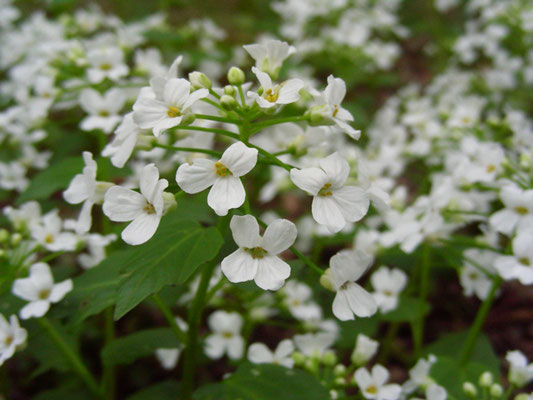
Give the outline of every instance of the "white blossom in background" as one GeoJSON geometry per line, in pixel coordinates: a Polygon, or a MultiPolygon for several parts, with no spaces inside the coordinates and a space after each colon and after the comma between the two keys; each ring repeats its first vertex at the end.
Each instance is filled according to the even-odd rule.
{"type": "Polygon", "coordinates": [[[271,351],[264,343],[253,343],[248,350],[248,360],[253,363],[258,364],[265,363],[269,363],[283,366],[288,368],[292,368],[294,364],[294,361],[291,356],[294,351],[294,345],[292,341],[288,339],[285,339],[280,342],[275,350],[271,351]]]}
{"type": "Polygon", "coordinates": [[[312,301],[313,293],[310,287],[304,283],[293,280],[290,280],[282,289],[282,291],[285,296],[283,303],[294,317],[300,320],[307,321],[321,318],[322,312],[319,305],[312,301]]]}
{"type": "Polygon", "coordinates": [[[213,333],[206,337],[204,350],[207,356],[212,359],[219,359],[226,353],[230,359],[235,360],[240,359],[244,352],[244,340],[241,335],[241,331],[243,323],[242,317],[238,313],[219,310],[211,314],[208,319],[208,325],[213,333]]]}
{"type": "Polygon", "coordinates": [[[18,209],[13,207],[9,206],[4,207],[3,212],[12,224],[15,230],[19,231],[23,231],[31,228],[35,224],[39,224],[41,217],[41,209],[40,204],[36,201],[28,201],[30,202],[23,203],[18,209]]]}
{"type": "Polygon", "coordinates": [[[32,265],[29,269],[30,273],[28,277],[15,280],[13,284],[12,291],[14,295],[30,302],[20,310],[20,318],[27,319],[34,317],[40,317],[44,316],[50,307],[51,303],[56,303],[63,299],[66,294],[71,291],[73,287],[72,280],[68,279],[55,284],[49,265],[42,262],[40,262],[32,265]]]}
{"type": "Polygon", "coordinates": [[[123,120],[114,132],[115,135],[112,141],[106,145],[106,146],[102,151],[102,156],[109,157],[113,165],[118,168],[122,168],[131,156],[137,143],[139,135],[142,131],[133,120],[133,111],[124,116],[123,120]]]}
{"type": "Polygon", "coordinates": [[[389,373],[387,369],[379,364],[375,364],[370,373],[365,367],[357,369],[354,375],[354,378],[362,393],[366,399],[387,400],[397,400],[401,392],[401,386],[397,384],[387,384],[389,377],[389,373]]]}
{"type": "Polygon", "coordinates": [[[52,252],[63,251],[73,251],[76,247],[78,239],[74,233],[63,231],[63,221],[58,214],[58,210],[56,209],[45,214],[38,223],[33,224],[30,228],[30,232],[33,239],[47,250],[52,252]]]}
{"type": "Polygon", "coordinates": [[[392,269],[382,266],[371,275],[370,280],[375,291],[372,294],[377,304],[378,308],[382,313],[387,313],[397,308],[399,296],[407,284],[407,275],[401,269],[392,269]]]}
{"type": "Polygon", "coordinates": [[[373,358],[377,351],[379,346],[379,342],[372,339],[363,334],[358,334],[354,351],[353,351],[351,356],[351,360],[356,366],[360,366],[364,365],[373,358]]]}
{"type": "Polygon", "coordinates": [[[506,280],[518,279],[522,284],[527,285],[533,284],[533,226],[528,226],[518,230],[517,234],[512,242],[513,251],[513,255],[500,255],[495,258],[494,265],[500,276],[506,280]]]}
{"type": "Polygon", "coordinates": [[[533,363],[528,363],[527,359],[522,352],[516,350],[507,352],[506,359],[509,363],[509,374],[508,378],[510,383],[515,385],[520,388],[526,385],[533,380],[533,363]]]}
{"type": "Polygon", "coordinates": [[[235,243],[239,246],[237,250],[223,259],[221,265],[222,271],[229,281],[235,283],[253,280],[261,288],[265,290],[279,290],[290,275],[290,266],[276,255],[288,249],[295,241],[297,234],[296,226],[290,221],[283,219],[276,220],[268,225],[262,238],[257,220],[251,215],[244,216],[232,216],[230,226],[235,243]]]}
{"type": "Polygon", "coordinates": [[[336,335],[330,332],[321,332],[317,333],[310,333],[298,335],[294,335],[294,343],[296,347],[303,355],[311,357],[320,357],[331,351],[331,347],[335,341],[336,335]]]}
{"type": "Polygon", "coordinates": [[[333,153],[329,156],[319,160],[320,169],[316,167],[300,169],[291,169],[290,174],[291,179],[296,186],[313,196],[312,207],[312,215],[317,223],[327,226],[331,233],[341,231],[348,222],[356,222],[363,218],[367,213],[369,206],[368,196],[363,189],[355,186],[345,185],[350,169],[348,162],[337,153],[333,153]]]}
{"type": "Polygon", "coordinates": [[[91,83],[98,83],[107,78],[113,81],[115,81],[127,75],[129,71],[128,67],[124,62],[124,55],[122,50],[117,47],[99,47],[88,50],[87,57],[90,65],[87,71],[87,77],[91,83]]]}
{"type": "Polygon", "coordinates": [[[126,95],[124,91],[117,88],[112,88],[102,95],[94,89],[84,89],[80,94],[79,101],[80,105],[89,115],[82,120],[80,124],[80,128],[85,131],[89,131],[98,129],[107,134],[111,133],[117,124],[122,120],[122,116],[119,114],[126,100],[126,95]]]}
{"type": "Polygon", "coordinates": [[[121,236],[124,241],[131,245],[138,245],[144,243],[150,239],[155,233],[162,217],[165,212],[175,201],[173,196],[164,196],[164,191],[168,186],[168,181],[165,179],[159,179],[159,172],[153,163],[143,167],[140,176],[140,193],[135,191],[118,186],[114,186],[108,189],[104,197],[103,210],[104,214],[112,221],[121,222],[132,221],[122,232],[121,236]]]}
{"type": "Polygon", "coordinates": [[[63,196],[66,201],[71,204],[78,204],[84,202],[77,221],[76,230],[77,234],[83,234],[89,231],[92,223],[91,211],[94,204],[102,204],[106,192],[113,184],[106,182],[96,181],[97,165],[93,159],[93,155],[89,152],[85,151],[83,157],[85,165],[82,174],[77,174],[70,183],[68,188],[63,192],[63,196]]]}
{"type": "Polygon", "coordinates": [[[25,344],[27,337],[27,333],[26,329],[20,327],[18,319],[16,315],[11,315],[8,323],[4,315],[0,314],[0,366],[2,366],[5,361],[13,356],[16,350],[25,344]]]}
{"type": "Polygon", "coordinates": [[[154,81],[151,82],[152,86],[144,88],[141,91],[138,98],[133,107],[134,112],[133,117],[134,122],[142,129],[152,129],[154,136],[159,137],[162,132],[179,125],[182,121],[185,115],[192,112],[191,107],[197,101],[208,96],[210,92],[206,89],[201,89],[191,92],[191,83],[185,79],[172,78],[165,81],[162,88],[154,86],[154,81]]]}
{"type": "Polygon", "coordinates": [[[252,91],[247,91],[247,96],[255,100],[260,107],[268,109],[277,105],[283,105],[297,102],[300,98],[299,92],[304,86],[304,82],[299,79],[291,79],[278,84],[274,85],[269,75],[254,67],[252,67],[252,71],[257,77],[261,85],[262,91],[261,95],[252,91]]]}
{"type": "Polygon", "coordinates": [[[522,225],[526,226],[533,224],[533,190],[524,190],[513,184],[510,184],[503,187],[500,192],[500,198],[504,205],[504,208],[491,215],[489,221],[492,227],[498,231],[509,236],[513,233],[517,226],[522,225]]]}
{"type": "Polygon", "coordinates": [[[222,216],[226,215],[229,209],[238,208],[244,203],[246,195],[244,187],[240,178],[252,170],[256,166],[258,150],[249,148],[241,142],[236,142],[227,148],[222,155],[221,159],[216,162],[205,158],[195,158],[192,165],[187,163],[180,165],[176,173],[176,180],[179,186],[186,192],[192,194],[200,192],[212,186],[209,192],[207,200],[208,204],[218,215],[222,216]]]}
{"type": "Polygon", "coordinates": [[[409,378],[402,386],[402,392],[405,394],[410,394],[416,390],[420,388],[425,388],[431,385],[435,384],[433,379],[430,376],[430,371],[433,364],[436,363],[437,359],[434,355],[430,354],[427,358],[420,358],[417,362],[414,367],[410,369],[409,374],[409,378]]]}
{"type": "Polygon", "coordinates": [[[256,62],[255,66],[260,70],[270,75],[275,80],[279,73],[279,71],[285,59],[296,52],[295,48],[287,43],[277,40],[269,40],[262,44],[256,44],[244,45],[243,47],[256,62]]]}
{"type": "MultiPolygon", "coordinates": [[[[163,369],[168,370],[174,369],[177,364],[182,351],[185,347],[182,343],[176,348],[159,348],[155,350],[155,355],[157,359],[161,365],[163,369]]],[[[188,326],[186,322],[179,317],[175,317],[175,321],[182,331],[186,332],[188,330],[188,326]]]]}
{"type": "Polygon", "coordinates": [[[459,279],[465,296],[470,296],[474,294],[480,299],[483,300],[488,296],[492,285],[492,279],[487,273],[493,274],[497,272],[494,266],[495,262],[498,258],[499,254],[488,250],[472,249],[467,249],[464,253],[464,258],[465,264],[462,269],[461,267],[459,279]]]}
{"type": "Polygon", "coordinates": [[[362,251],[342,250],[330,258],[330,267],[322,277],[321,282],[327,287],[336,292],[332,307],[333,314],[339,319],[343,321],[354,319],[354,314],[359,317],[369,317],[377,312],[377,305],[372,295],[361,286],[355,282],[363,275],[370,266],[372,262],[372,257],[362,251]]]}
{"type": "Polygon", "coordinates": [[[89,234],[84,237],[84,241],[87,248],[87,252],[80,254],[77,258],[79,263],[82,268],[87,269],[94,267],[104,260],[106,256],[106,252],[105,247],[106,247],[117,239],[117,236],[114,234],[103,235],[97,234],[89,234]]]}

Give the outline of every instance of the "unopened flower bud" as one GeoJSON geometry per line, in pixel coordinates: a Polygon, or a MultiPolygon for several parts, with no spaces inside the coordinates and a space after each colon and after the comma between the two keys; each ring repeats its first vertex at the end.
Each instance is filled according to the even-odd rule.
{"type": "Polygon", "coordinates": [[[479,381],[479,385],[483,387],[490,387],[493,383],[493,377],[492,375],[488,370],[480,375],[479,381]]]}
{"type": "Polygon", "coordinates": [[[305,357],[303,354],[297,351],[292,354],[292,358],[294,361],[296,366],[303,366],[305,362],[306,358],[305,357]]]}
{"type": "Polygon", "coordinates": [[[513,400],[528,400],[531,398],[526,394],[521,393],[523,394],[519,394],[513,398],[515,399],[513,400]]]}
{"type": "Polygon", "coordinates": [[[490,388],[490,393],[491,397],[498,398],[500,398],[503,394],[503,389],[501,385],[497,384],[493,384],[490,388]]]}
{"type": "Polygon", "coordinates": [[[322,286],[328,290],[335,292],[335,289],[333,284],[333,280],[332,273],[329,267],[324,272],[320,278],[320,281],[319,281],[322,286]]]}
{"type": "Polygon", "coordinates": [[[5,229],[0,229],[0,243],[5,242],[9,239],[9,232],[5,229]]]}
{"type": "Polygon", "coordinates": [[[233,110],[239,107],[239,105],[234,97],[227,95],[223,95],[220,100],[220,102],[223,108],[227,110],[233,110]]]}
{"type": "Polygon", "coordinates": [[[333,125],[336,123],[331,119],[332,112],[331,107],[326,104],[318,105],[313,107],[306,112],[309,122],[311,126],[333,125]]]}
{"type": "Polygon", "coordinates": [[[354,350],[351,356],[352,363],[359,367],[365,365],[376,353],[380,344],[376,341],[371,339],[363,334],[359,334],[356,341],[356,345],[354,350]]]}
{"type": "Polygon", "coordinates": [[[210,79],[203,73],[201,72],[195,71],[190,73],[189,73],[188,77],[190,82],[193,89],[194,90],[203,89],[201,88],[210,89],[212,88],[212,83],[210,79]]]}
{"type": "Polygon", "coordinates": [[[230,85],[226,85],[224,88],[224,94],[234,97],[236,96],[236,90],[234,86],[230,85]]]}
{"type": "Polygon", "coordinates": [[[344,386],[346,385],[346,381],[345,378],[341,377],[337,377],[336,379],[335,377],[334,384],[337,386],[344,386]]]}
{"type": "MultiPolygon", "coordinates": [[[[189,125],[195,121],[196,117],[194,113],[190,112],[185,114],[184,113],[183,118],[181,124],[182,125],[189,125]]],[[[178,128],[179,130],[179,125],[178,128]]]]}
{"type": "Polygon", "coordinates": [[[135,148],[139,150],[149,151],[149,150],[153,149],[154,145],[157,141],[157,139],[152,135],[148,135],[140,134],[137,139],[137,141],[135,145],[135,148]]]}
{"type": "Polygon", "coordinates": [[[520,155],[519,162],[521,167],[527,170],[531,169],[532,163],[531,155],[526,153],[524,153],[520,155]]]}
{"type": "Polygon", "coordinates": [[[477,388],[470,382],[465,382],[463,385],[463,390],[465,394],[469,397],[474,399],[475,398],[477,397],[477,388]]]}
{"type": "Polygon", "coordinates": [[[11,237],[11,244],[12,246],[16,246],[21,242],[23,238],[21,234],[19,233],[14,233],[11,237]]]}
{"type": "Polygon", "coordinates": [[[163,214],[165,214],[174,209],[177,207],[177,203],[174,194],[167,192],[163,192],[162,194],[164,207],[163,208],[163,214]]]}
{"type": "Polygon", "coordinates": [[[4,249],[0,249],[0,259],[7,257],[5,256],[7,255],[5,250],[4,249]]]}
{"type": "Polygon", "coordinates": [[[240,68],[236,67],[231,67],[227,75],[228,82],[232,85],[242,85],[245,81],[245,75],[243,71],[240,68]]]}
{"type": "Polygon", "coordinates": [[[322,355],[321,361],[327,366],[332,366],[336,364],[337,360],[336,354],[331,351],[329,351],[322,355]]]}
{"type": "Polygon", "coordinates": [[[337,364],[334,369],[334,374],[336,377],[343,376],[346,374],[346,367],[342,364],[337,364]]]}

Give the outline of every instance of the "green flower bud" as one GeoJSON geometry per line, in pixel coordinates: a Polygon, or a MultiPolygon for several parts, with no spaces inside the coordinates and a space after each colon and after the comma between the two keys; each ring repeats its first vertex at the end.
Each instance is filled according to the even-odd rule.
{"type": "Polygon", "coordinates": [[[239,106],[235,98],[229,95],[223,95],[220,100],[220,102],[223,108],[227,110],[233,110],[238,108],[239,106]]]}
{"type": "Polygon", "coordinates": [[[480,375],[479,381],[479,385],[482,387],[490,387],[493,383],[493,377],[492,375],[488,370],[480,375]]]}
{"type": "Polygon", "coordinates": [[[224,88],[224,94],[234,97],[236,96],[236,90],[234,86],[230,85],[226,85],[224,88]]]}
{"type": "Polygon", "coordinates": [[[292,358],[297,366],[303,366],[306,360],[306,357],[301,353],[297,351],[292,354],[292,358]]]}
{"type": "Polygon", "coordinates": [[[463,385],[463,392],[468,396],[474,399],[477,397],[477,388],[470,382],[465,382],[463,385]]]}
{"type": "Polygon", "coordinates": [[[207,89],[211,89],[212,87],[212,83],[210,79],[203,73],[196,71],[189,73],[189,80],[194,91],[195,90],[201,89],[203,88],[207,89]]]}
{"type": "MultiPolygon", "coordinates": [[[[190,112],[189,112],[185,114],[184,115],[182,121],[180,125],[188,125],[195,121],[196,117],[194,113],[190,112]]],[[[178,128],[179,130],[179,125],[178,128]]]]}
{"type": "Polygon", "coordinates": [[[332,111],[330,106],[326,104],[318,105],[313,107],[305,113],[308,118],[310,125],[315,126],[334,125],[335,123],[331,117],[332,115],[332,111]]]}
{"type": "Polygon", "coordinates": [[[502,386],[498,384],[493,384],[490,388],[490,393],[491,397],[500,398],[503,394],[504,391],[503,390],[502,386]]]}
{"type": "Polygon", "coordinates": [[[329,267],[324,272],[320,278],[320,284],[325,288],[328,290],[335,292],[335,291],[332,278],[332,273],[329,267]]]}
{"type": "Polygon", "coordinates": [[[231,67],[227,75],[228,82],[232,85],[242,85],[245,81],[245,75],[243,71],[240,68],[236,67],[231,67]]]}
{"type": "Polygon", "coordinates": [[[0,229],[0,243],[6,242],[9,238],[9,232],[5,229],[0,229]]]}
{"type": "Polygon", "coordinates": [[[174,194],[167,192],[163,192],[162,194],[164,205],[163,210],[163,214],[166,214],[177,207],[177,203],[174,194]]]}
{"type": "Polygon", "coordinates": [[[332,366],[336,364],[337,360],[336,354],[331,351],[329,351],[322,355],[321,361],[327,366],[332,366]]]}
{"type": "Polygon", "coordinates": [[[346,381],[345,378],[341,377],[338,377],[334,379],[334,384],[337,386],[344,386],[346,385],[346,381]]]}
{"type": "Polygon", "coordinates": [[[337,377],[344,376],[346,373],[346,367],[342,364],[337,364],[334,369],[334,375],[337,377]]]}
{"type": "Polygon", "coordinates": [[[21,242],[23,238],[21,234],[19,233],[14,233],[11,237],[11,244],[12,246],[16,246],[21,242]]]}

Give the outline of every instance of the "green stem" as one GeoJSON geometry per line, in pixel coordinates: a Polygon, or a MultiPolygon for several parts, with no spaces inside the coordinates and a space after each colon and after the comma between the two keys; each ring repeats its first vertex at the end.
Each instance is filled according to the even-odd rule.
{"type": "Polygon", "coordinates": [[[224,112],[225,114],[226,110],[223,107],[214,101],[207,98],[200,99],[207,103],[224,112]]]}
{"type": "Polygon", "coordinates": [[[240,140],[239,135],[233,132],[221,129],[213,128],[207,128],[195,126],[179,126],[175,129],[182,130],[189,130],[206,132],[213,133],[232,138],[236,140],[240,140]]]}
{"type": "Polygon", "coordinates": [[[211,95],[219,100],[220,100],[221,96],[217,94],[214,90],[210,89],[209,88],[209,92],[211,95]]]}
{"type": "Polygon", "coordinates": [[[392,349],[393,344],[398,332],[400,325],[398,322],[392,322],[389,326],[387,333],[382,343],[381,349],[382,348],[378,361],[381,364],[385,366],[392,349]]]}
{"type": "Polygon", "coordinates": [[[505,392],[503,396],[503,400],[507,400],[512,394],[516,388],[514,384],[510,384],[510,385],[505,392]]]}
{"type": "Polygon", "coordinates": [[[242,121],[235,119],[228,118],[201,114],[195,114],[196,119],[201,119],[215,121],[220,122],[231,123],[237,125],[241,125],[242,121]]]}
{"type": "MultiPolygon", "coordinates": [[[[108,399],[110,400],[114,399],[115,395],[115,374],[113,366],[104,365],[102,381],[102,389],[106,394],[108,399]]],[[[109,345],[114,339],[115,335],[114,325],[113,310],[111,306],[105,310],[104,314],[105,334],[105,346],[109,345]]]]}
{"type": "Polygon", "coordinates": [[[154,143],[154,147],[157,147],[170,150],[177,151],[191,152],[208,154],[219,158],[222,156],[222,153],[213,150],[197,148],[181,147],[166,145],[158,143],[154,143]]]}
{"type": "Polygon", "coordinates": [[[156,305],[160,310],[163,314],[165,318],[176,335],[182,344],[187,344],[187,334],[180,328],[175,319],[174,315],[158,294],[152,295],[152,299],[156,305]]]}
{"type": "Polygon", "coordinates": [[[208,304],[213,297],[217,292],[223,288],[226,283],[226,279],[224,276],[207,292],[205,300],[205,304],[208,304]]]}
{"type": "Polygon", "coordinates": [[[300,116],[296,116],[274,119],[263,121],[257,122],[253,124],[254,130],[260,130],[265,128],[269,126],[285,123],[290,122],[296,122],[308,120],[308,117],[304,115],[300,116]]]}
{"type": "Polygon", "coordinates": [[[64,355],[80,378],[94,395],[99,398],[105,398],[98,385],[97,382],[83,363],[80,358],[69,346],[64,340],[49,320],[45,316],[37,319],[42,328],[47,332],[51,339],[57,347],[64,355]]]}
{"type": "Polygon", "coordinates": [[[498,275],[494,279],[489,293],[478,311],[473,324],[470,329],[460,354],[460,365],[465,365],[469,360],[479,334],[486,318],[490,310],[496,294],[500,286],[502,280],[498,275]]]}
{"type": "Polygon", "coordinates": [[[294,168],[296,168],[295,166],[288,164],[287,164],[283,162],[273,155],[267,151],[257,146],[250,143],[247,143],[248,146],[257,149],[259,153],[272,162],[273,165],[276,165],[281,167],[289,171],[294,168]]]}
{"type": "Polygon", "coordinates": [[[46,263],[65,253],[65,251],[56,251],[58,252],[51,253],[41,259],[40,262],[44,262],[46,263]]]}
{"type": "Polygon", "coordinates": [[[415,357],[419,357],[423,342],[424,330],[424,306],[427,296],[429,279],[430,259],[430,252],[431,248],[429,244],[425,243],[423,246],[420,265],[420,284],[418,310],[418,317],[414,326],[413,335],[414,333],[414,343],[415,357]]]}
{"type": "Polygon", "coordinates": [[[242,88],[242,85],[238,85],[238,92],[240,97],[241,103],[242,108],[245,109],[246,107],[246,103],[244,95],[242,88]]]}
{"type": "Polygon", "coordinates": [[[292,245],[289,249],[293,254],[320,275],[324,274],[324,271],[313,262],[312,261],[293,246],[292,245]]]}

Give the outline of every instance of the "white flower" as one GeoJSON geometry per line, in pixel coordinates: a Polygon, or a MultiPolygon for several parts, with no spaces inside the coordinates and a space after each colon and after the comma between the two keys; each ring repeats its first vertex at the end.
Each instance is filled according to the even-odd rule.
{"type": "Polygon", "coordinates": [[[239,249],[223,259],[221,266],[223,272],[229,281],[236,283],[252,280],[261,288],[265,290],[279,290],[290,275],[290,266],[276,255],[281,253],[290,247],[295,241],[297,234],[296,226],[290,221],[283,219],[279,219],[269,224],[264,233],[263,237],[260,236],[257,220],[251,215],[233,216],[230,225],[233,237],[239,249]]]}
{"type": "Polygon", "coordinates": [[[311,300],[313,293],[309,286],[301,282],[290,280],[283,288],[283,294],[286,296],[283,302],[294,317],[300,320],[307,321],[319,319],[321,318],[322,314],[320,307],[311,300]]]}
{"type": "Polygon", "coordinates": [[[502,278],[506,280],[518,279],[522,284],[527,285],[533,284],[533,247],[532,242],[533,234],[533,230],[530,226],[528,229],[523,229],[519,231],[513,240],[513,256],[499,256],[494,261],[494,266],[502,278]]]}
{"type": "Polygon", "coordinates": [[[73,233],[67,232],[62,232],[63,222],[58,214],[58,210],[53,210],[43,216],[40,222],[30,227],[31,235],[38,243],[48,250],[53,252],[62,251],[73,251],[76,247],[78,239],[73,233]]]}
{"type": "Polygon", "coordinates": [[[343,108],[340,105],[346,94],[346,84],[342,79],[333,77],[331,74],[327,79],[328,83],[324,93],[325,100],[330,109],[330,117],[337,127],[354,139],[359,139],[361,131],[355,129],[348,124],[354,120],[354,119],[350,112],[343,108]]]}
{"type": "Polygon", "coordinates": [[[134,112],[133,119],[138,126],[143,129],[152,129],[154,135],[157,137],[164,131],[178,125],[182,122],[184,115],[189,112],[192,105],[198,100],[207,97],[210,92],[206,89],[200,89],[191,93],[191,84],[185,79],[172,78],[164,81],[164,86],[160,92],[156,91],[156,88],[144,88],[141,92],[133,107],[134,112]]]}
{"type": "Polygon", "coordinates": [[[286,339],[279,343],[275,351],[273,353],[264,343],[255,343],[250,346],[248,350],[248,357],[249,361],[256,364],[265,363],[269,363],[283,366],[288,368],[292,368],[294,364],[294,361],[291,356],[294,350],[294,346],[292,340],[286,339]]]}
{"type": "Polygon", "coordinates": [[[361,390],[363,395],[366,399],[387,400],[397,400],[401,392],[401,387],[396,384],[386,384],[389,378],[389,373],[387,369],[377,363],[372,369],[370,374],[366,368],[359,368],[354,375],[354,379],[361,390]]]}
{"type": "Polygon", "coordinates": [[[335,334],[330,332],[320,332],[315,334],[310,333],[299,335],[294,335],[294,342],[298,350],[303,354],[307,356],[314,357],[320,357],[331,350],[330,349],[335,340],[335,334]]]}
{"type": "Polygon", "coordinates": [[[507,235],[510,236],[518,225],[525,225],[533,223],[533,190],[523,190],[514,185],[506,185],[501,189],[500,198],[503,203],[505,208],[491,215],[489,221],[492,227],[498,231],[507,235]]]}
{"type": "Polygon", "coordinates": [[[91,65],[91,67],[87,69],[87,74],[88,78],[91,83],[98,83],[107,78],[116,82],[120,78],[126,76],[130,69],[124,64],[123,59],[124,55],[122,50],[116,47],[106,47],[104,48],[95,48],[88,51],[87,56],[88,60],[91,65]]]}
{"type": "Polygon", "coordinates": [[[373,296],[381,312],[385,313],[393,310],[397,307],[399,294],[403,291],[407,282],[407,276],[401,269],[390,269],[386,267],[381,267],[371,275],[370,280],[375,290],[373,296]]]}
{"type": "Polygon", "coordinates": [[[18,347],[22,346],[26,342],[27,336],[27,331],[23,328],[20,327],[19,322],[16,315],[11,315],[9,322],[6,319],[1,313],[0,316],[0,367],[8,359],[12,357],[18,347]]]}
{"type": "MultiPolygon", "coordinates": [[[[155,355],[161,365],[165,370],[169,370],[173,369],[176,365],[178,361],[180,355],[185,345],[180,344],[178,348],[159,348],[155,350],[155,355]]],[[[179,317],[174,317],[177,324],[183,331],[187,331],[188,327],[187,323],[179,317]]]]}
{"type": "Polygon", "coordinates": [[[202,158],[197,158],[193,160],[193,164],[182,164],[178,169],[176,175],[176,180],[179,186],[186,192],[192,194],[200,192],[211,186],[207,200],[208,204],[218,215],[222,216],[226,215],[229,209],[238,208],[244,203],[246,193],[240,177],[246,174],[252,170],[256,164],[258,151],[247,147],[241,142],[236,142],[227,148],[219,161],[214,161],[202,158]]]}
{"type": "Polygon", "coordinates": [[[106,182],[96,181],[97,165],[90,152],[84,151],[83,156],[85,164],[82,174],[77,174],[72,180],[68,188],[63,194],[64,199],[71,204],[76,204],[84,202],[76,226],[76,233],[81,234],[89,232],[92,222],[91,212],[93,204],[100,204],[103,202],[105,193],[113,184],[106,182]]]}
{"type": "Polygon", "coordinates": [[[101,129],[104,133],[109,134],[120,121],[122,118],[119,114],[126,100],[126,96],[123,90],[113,88],[106,92],[103,96],[94,89],[84,89],[80,94],[79,101],[81,106],[89,115],[81,121],[80,128],[85,131],[90,131],[96,129],[101,129]]]}
{"type": "Polygon", "coordinates": [[[102,156],[106,157],[110,157],[111,163],[118,168],[122,168],[130,157],[133,152],[139,136],[142,130],[133,122],[133,111],[124,116],[122,121],[115,131],[115,135],[112,141],[106,145],[102,152],[102,156]]]}
{"type": "Polygon", "coordinates": [[[30,273],[29,277],[15,280],[12,289],[13,294],[21,298],[30,302],[20,310],[20,317],[23,319],[28,319],[32,317],[40,317],[44,316],[50,307],[50,303],[56,303],[63,299],[66,294],[72,290],[73,285],[71,278],[56,284],[55,285],[49,265],[40,261],[30,267],[30,273]]]}
{"type": "Polygon", "coordinates": [[[82,268],[87,269],[91,268],[97,265],[105,259],[106,255],[105,247],[111,243],[116,240],[117,236],[114,234],[103,235],[97,234],[90,234],[85,237],[85,242],[89,253],[80,254],[78,257],[78,261],[82,268]]]}
{"type": "Polygon", "coordinates": [[[516,350],[507,352],[506,359],[509,363],[509,382],[519,387],[522,387],[528,384],[533,378],[533,363],[528,364],[528,360],[527,359],[522,352],[516,350]]]}
{"type": "Polygon", "coordinates": [[[350,170],[348,162],[337,153],[331,155],[320,160],[320,168],[315,167],[300,169],[291,169],[290,174],[291,179],[296,186],[313,196],[312,207],[312,214],[315,221],[328,227],[331,232],[338,232],[343,229],[347,222],[357,222],[366,215],[369,207],[369,201],[368,196],[362,188],[345,185],[350,170]]]}
{"type": "Polygon", "coordinates": [[[429,355],[427,359],[422,358],[418,360],[414,367],[409,371],[409,379],[403,385],[403,391],[407,394],[411,393],[420,387],[425,387],[434,383],[432,379],[429,375],[431,367],[438,359],[433,355],[429,355]]]}
{"type": "Polygon", "coordinates": [[[274,85],[270,77],[267,73],[263,72],[252,66],[252,71],[257,77],[261,85],[263,91],[260,97],[258,93],[248,90],[247,95],[255,100],[261,108],[270,108],[279,105],[294,103],[300,99],[299,91],[304,87],[304,82],[299,79],[291,79],[276,85],[274,85]]]}
{"type": "Polygon", "coordinates": [[[492,279],[484,272],[495,273],[494,263],[498,258],[499,254],[487,250],[469,249],[464,252],[465,265],[460,271],[460,282],[463,288],[463,292],[466,296],[470,296],[474,294],[480,299],[483,300],[488,296],[492,285],[492,279]],[[482,270],[473,263],[483,267],[483,270],[482,270]]]}
{"type": "Polygon", "coordinates": [[[270,40],[263,44],[256,44],[244,45],[243,47],[256,62],[256,67],[275,78],[278,74],[284,60],[296,51],[294,47],[289,45],[288,43],[277,40],[270,40]]]}
{"type": "Polygon", "coordinates": [[[351,361],[357,366],[361,366],[367,363],[375,355],[377,351],[380,343],[372,339],[363,334],[358,334],[356,341],[356,345],[354,350],[351,356],[351,361]]]}
{"type": "Polygon", "coordinates": [[[238,314],[234,312],[227,312],[219,310],[210,315],[208,319],[208,324],[210,328],[214,333],[208,336],[205,341],[205,352],[207,356],[213,359],[221,358],[226,353],[230,359],[236,360],[242,357],[244,350],[244,340],[240,334],[243,322],[242,317],[238,314]]]}
{"type": "Polygon", "coordinates": [[[15,230],[19,231],[23,231],[30,228],[32,226],[39,223],[41,216],[41,209],[40,204],[36,201],[30,201],[21,205],[19,209],[16,209],[10,206],[6,206],[3,210],[3,212],[12,224],[15,230]]]}
{"type": "Polygon", "coordinates": [[[344,250],[339,252],[330,259],[331,282],[336,294],[332,307],[333,313],[337,318],[344,321],[354,319],[354,314],[359,317],[368,317],[376,313],[377,309],[377,305],[371,294],[355,282],[359,279],[370,266],[372,259],[369,255],[361,251],[356,251],[344,250]]]}
{"type": "Polygon", "coordinates": [[[163,192],[168,186],[168,181],[164,179],[159,180],[159,172],[154,164],[149,164],[142,169],[140,177],[140,193],[118,186],[111,187],[106,193],[104,199],[103,210],[104,214],[108,216],[110,220],[118,222],[132,221],[122,232],[121,236],[124,241],[131,245],[138,245],[146,242],[154,235],[165,211],[165,204],[163,192]]]}

